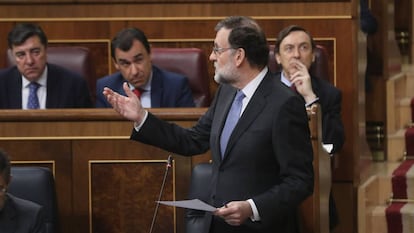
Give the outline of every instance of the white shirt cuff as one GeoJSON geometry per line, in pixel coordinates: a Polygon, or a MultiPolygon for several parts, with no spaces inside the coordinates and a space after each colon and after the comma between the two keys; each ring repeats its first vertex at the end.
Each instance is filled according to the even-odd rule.
{"type": "Polygon", "coordinates": [[[140,130],[142,126],[145,122],[148,116],[148,112],[149,111],[145,110],[145,115],[143,119],[140,123],[136,122],[134,122],[134,128],[136,132],[140,132],[138,131],[140,130]]]}
{"type": "Polygon", "coordinates": [[[309,107],[313,104],[319,101],[319,97],[316,97],[315,99],[310,102],[305,104],[305,107],[309,107]]]}
{"type": "Polygon", "coordinates": [[[259,221],[261,220],[256,206],[253,200],[252,199],[248,199],[247,201],[250,205],[253,213],[254,214],[250,217],[251,221],[256,222],[254,221],[259,221]]]}

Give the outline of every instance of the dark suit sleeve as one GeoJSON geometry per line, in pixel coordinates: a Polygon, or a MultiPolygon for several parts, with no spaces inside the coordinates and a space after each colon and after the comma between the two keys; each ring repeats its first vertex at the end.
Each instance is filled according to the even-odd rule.
{"type": "MultiPolygon", "coordinates": [[[[132,130],[131,139],[134,140],[161,148],[168,151],[186,156],[190,156],[205,153],[209,148],[209,144],[210,126],[206,120],[199,120],[199,122],[194,128],[186,129],[175,124],[164,121],[156,117],[152,114],[148,112],[148,117],[139,132],[132,130]]],[[[204,115],[202,119],[207,118],[204,115]]]]}
{"type": "Polygon", "coordinates": [[[342,96],[340,91],[334,88],[331,88],[328,93],[329,96],[325,96],[320,102],[322,110],[322,118],[323,142],[326,144],[333,144],[333,148],[331,152],[333,154],[337,152],[341,149],[343,145],[345,140],[343,123],[341,117],[341,108],[342,96]]]}
{"type": "Polygon", "coordinates": [[[110,106],[107,101],[104,95],[103,94],[103,90],[106,85],[105,84],[103,79],[98,79],[96,83],[96,92],[95,107],[98,108],[106,108],[110,107],[110,106]]]}

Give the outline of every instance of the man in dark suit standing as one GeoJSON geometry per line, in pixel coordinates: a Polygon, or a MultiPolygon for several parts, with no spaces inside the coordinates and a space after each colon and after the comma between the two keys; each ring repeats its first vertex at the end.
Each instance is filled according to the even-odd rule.
{"type": "Polygon", "coordinates": [[[10,171],[10,162],[8,156],[4,151],[0,150],[0,233],[45,233],[45,215],[41,206],[33,202],[15,197],[7,192],[7,188],[11,178],[10,171]]]}
{"type": "MultiPolygon", "coordinates": [[[[276,74],[277,79],[282,81],[286,85],[294,88],[299,95],[302,96],[306,103],[305,106],[308,107],[317,102],[320,104],[322,112],[322,136],[323,142],[328,153],[333,154],[339,151],[342,147],[344,143],[344,130],[341,118],[341,102],[342,96],[340,90],[328,82],[319,77],[314,77],[309,73],[309,69],[315,58],[314,51],[316,45],[310,33],[300,26],[292,25],[281,30],[276,38],[275,51],[275,58],[278,64],[282,66],[282,71],[276,74]]],[[[338,218],[334,201],[332,195],[330,197],[330,229],[333,230],[338,223],[338,218]]]]}
{"type": "Polygon", "coordinates": [[[84,108],[93,107],[90,94],[86,80],[76,73],[55,65],[47,63],[47,37],[41,28],[35,24],[25,23],[15,25],[8,35],[8,45],[15,59],[16,66],[0,71],[0,109],[37,109],[60,108],[84,108]]]}
{"type": "Polygon", "coordinates": [[[187,78],[179,74],[166,71],[152,65],[151,58],[151,48],[146,36],[139,28],[126,28],[117,33],[111,43],[111,52],[112,60],[118,72],[97,80],[96,89],[97,96],[96,101],[96,107],[100,108],[105,107],[111,107],[102,93],[104,87],[108,87],[122,95],[126,95],[122,87],[124,82],[128,82],[130,89],[139,96],[142,106],[147,108],[154,107],[194,107],[195,105],[189,83],[187,78]]]}
{"type": "Polygon", "coordinates": [[[240,16],[231,16],[217,23],[213,50],[209,59],[215,63],[215,80],[220,83],[213,102],[209,109],[192,128],[186,129],[159,119],[144,109],[139,101],[124,83],[127,98],[105,87],[104,94],[117,112],[134,123],[131,139],[159,147],[172,152],[186,156],[198,155],[211,149],[213,170],[211,181],[208,185],[208,197],[205,201],[218,208],[213,214],[207,213],[201,218],[205,227],[200,233],[212,232],[217,233],[239,232],[237,233],[273,232],[296,233],[299,227],[297,212],[299,204],[312,193],[314,181],[312,161],[313,155],[307,117],[303,100],[271,75],[267,67],[269,50],[264,32],[252,18],[240,16]],[[237,122],[233,131],[227,131],[231,122],[237,122]]]}

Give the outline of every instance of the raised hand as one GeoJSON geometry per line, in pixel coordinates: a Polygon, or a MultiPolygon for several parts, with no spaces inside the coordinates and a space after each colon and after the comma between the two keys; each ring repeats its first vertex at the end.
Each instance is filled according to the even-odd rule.
{"type": "Polygon", "coordinates": [[[309,102],[315,99],[316,97],[315,93],[314,93],[312,88],[311,79],[308,69],[300,60],[296,59],[292,59],[289,67],[291,67],[290,72],[290,79],[291,83],[295,84],[296,88],[296,89],[300,95],[302,95],[305,100],[305,102],[309,102]]]}
{"type": "Polygon", "coordinates": [[[103,95],[107,98],[107,100],[112,106],[114,110],[127,119],[139,123],[142,121],[145,115],[145,110],[142,106],[140,101],[136,95],[131,91],[126,81],[123,85],[124,90],[127,95],[128,96],[124,96],[118,93],[107,87],[105,87],[103,91],[103,95]]]}

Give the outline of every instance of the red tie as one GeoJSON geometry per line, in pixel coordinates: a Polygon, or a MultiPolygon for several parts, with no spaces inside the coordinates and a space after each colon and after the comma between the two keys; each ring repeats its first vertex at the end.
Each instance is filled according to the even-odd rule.
{"type": "Polygon", "coordinates": [[[133,91],[136,96],[140,99],[141,94],[141,90],[140,90],[137,88],[136,87],[133,91]]]}
{"type": "Polygon", "coordinates": [[[294,83],[292,83],[292,86],[291,84],[290,89],[294,91],[294,92],[298,92],[297,91],[296,87],[294,83]]]}

